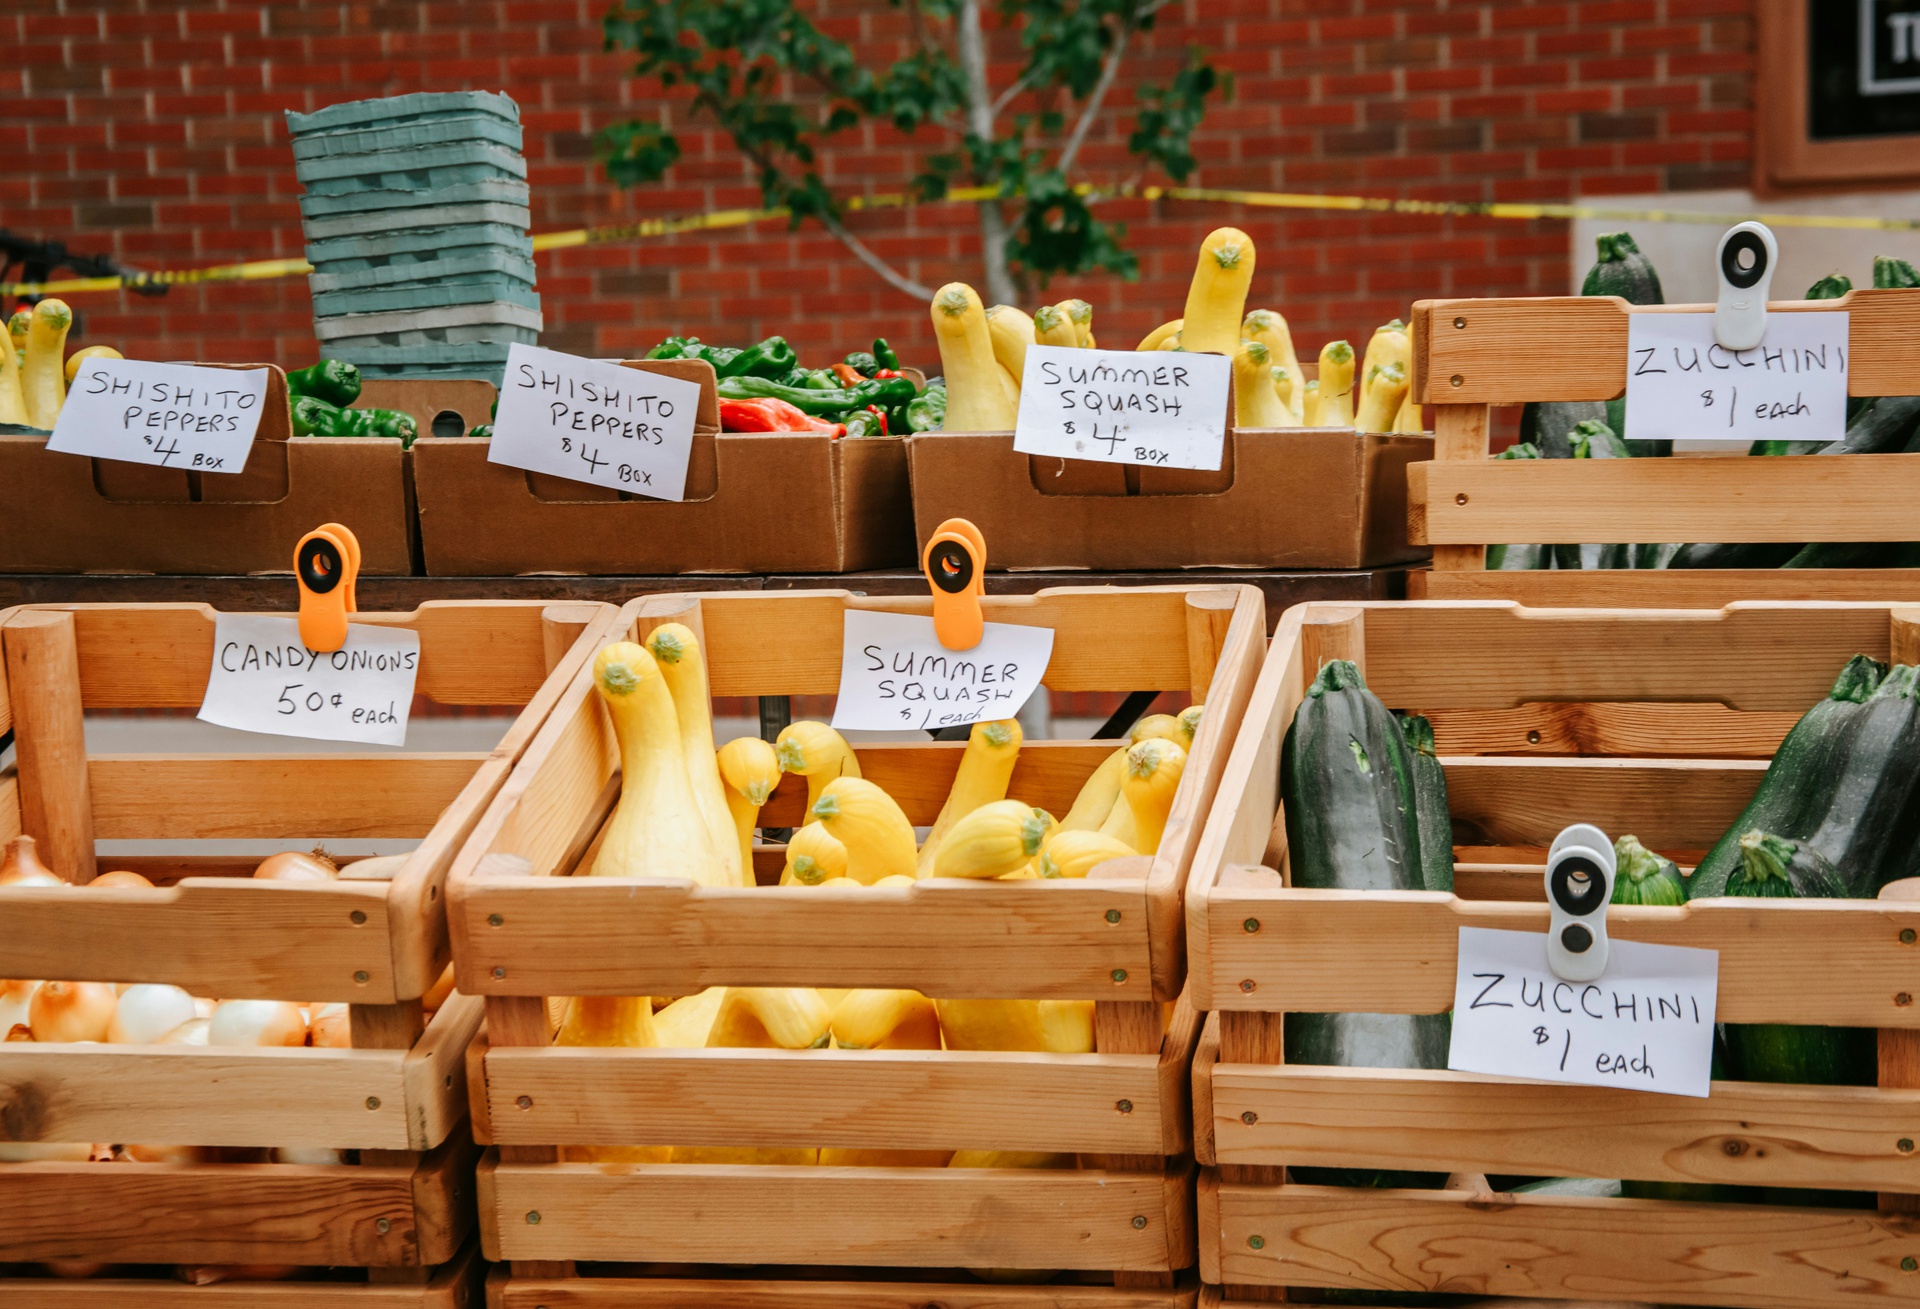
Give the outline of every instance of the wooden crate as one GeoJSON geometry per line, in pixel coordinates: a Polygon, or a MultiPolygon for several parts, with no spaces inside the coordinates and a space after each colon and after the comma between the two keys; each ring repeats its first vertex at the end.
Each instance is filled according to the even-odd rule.
{"type": "Polygon", "coordinates": [[[944,1279],[895,1273],[876,1277],[866,1269],[833,1269],[818,1277],[728,1277],[723,1269],[677,1270],[663,1275],[641,1275],[635,1270],[612,1270],[601,1275],[569,1278],[525,1275],[497,1265],[488,1277],[487,1309],[1193,1309],[1206,1290],[1186,1279],[1172,1289],[1128,1289],[1061,1279],[1038,1285],[987,1283],[949,1270],[944,1279]]]}
{"type": "MultiPolygon", "coordinates": [[[[1189,1124],[1184,1079],[1199,1024],[1184,1000],[1180,899],[1192,852],[1262,647],[1263,603],[1252,587],[1059,589],[982,601],[989,620],[1053,627],[1057,636],[1045,683],[1055,690],[1184,690],[1208,705],[1158,856],[1109,864],[1120,876],[1082,881],[966,884],[944,880],[825,896],[810,888],[715,889],[682,882],[570,877],[618,795],[612,734],[584,669],[455,863],[449,891],[460,985],[488,999],[488,1041],[472,1083],[478,1136],[497,1145],[481,1169],[483,1248],[525,1277],[566,1276],[572,1261],[1099,1269],[1126,1285],[1173,1296],[1175,1271],[1191,1263],[1189,1124]],[[549,996],[687,994],[711,984],[911,987],[936,996],[1096,999],[1097,1054],[1086,1054],[550,1048],[549,996]],[[1023,1149],[1081,1153],[1084,1170],[1044,1171],[558,1163],[556,1146],[629,1144],[1023,1149]]],[[[635,638],[670,620],[702,631],[715,696],[830,694],[838,688],[843,610],[931,613],[928,597],[865,598],[830,591],[650,597],[623,612],[635,638]]],[[[922,826],[932,824],[958,765],[960,741],[863,747],[861,765],[922,826]]],[[[1026,743],[1009,792],[1061,813],[1114,742],[1026,743]]],[[[800,823],[805,779],[787,778],[760,815],[768,827],[800,823]]],[[[772,847],[757,872],[777,882],[782,852],[772,847]]]]}
{"type": "MultiPolygon", "coordinates": [[[[1746,458],[1743,447],[1728,447],[1733,456],[1589,461],[1489,459],[1489,406],[1536,401],[1607,400],[1625,392],[1629,314],[1712,311],[1713,305],[1632,306],[1613,296],[1548,298],[1419,301],[1414,308],[1415,395],[1430,406],[1436,441],[1433,461],[1409,466],[1409,537],[1433,545],[1433,572],[1409,578],[1412,599],[1514,599],[1537,605],[1710,608],[1740,600],[1920,600],[1920,569],[1746,569],[1486,571],[1485,548],[1490,543],[1569,543],[1599,539],[1634,542],[1703,542],[1903,540],[1913,535],[1912,506],[1920,492],[1920,454],[1746,458]]],[[[1920,327],[1920,293],[1862,288],[1839,300],[1771,302],[1770,312],[1850,312],[1849,389],[1856,396],[1920,395],[1920,357],[1910,346],[1920,327]]]]}
{"type": "Polygon", "coordinates": [[[1460,926],[1545,931],[1544,848],[1566,822],[1589,821],[1691,863],[1738,817],[1779,740],[1855,652],[1910,663],[1920,657],[1920,611],[1860,603],[1739,603],[1717,611],[1533,610],[1507,601],[1298,606],[1282,617],[1196,857],[1188,902],[1193,995],[1209,1015],[1194,1073],[1203,1279],[1247,1299],[1289,1286],[1753,1307],[1920,1302],[1916,1115],[1920,1113],[1919,903],[1901,900],[1789,902],[1711,899],[1676,908],[1610,908],[1614,937],[1719,950],[1720,1020],[1879,1027],[1880,1086],[1860,1088],[1716,1082],[1707,1100],[1519,1081],[1457,1072],[1284,1066],[1280,1016],[1287,1011],[1436,1013],[1451,1007],[1460,926]],[[1356,659],[1384,704],[1430,716],[1446,769],[1456,842],[1456,894],[1288,889],[1278,763],[1282,737],[1317,669],[1329,658],[1356,659]],[[1880,1192],[1880,1211],[1490,1193],[1488,1174],[1597,1177],[1880,1192]],[[1452,1175],[1447,1190],[1355,1190],[1284,1183],[1285,1164],[1430,1170],[1452,1175]]]}
{"type": "Polygon", "coordinates": [[[41,1276],[9,1277],[0,1271],[0,1297],[10,1309],[477,1309],[482,1302],[486,1265],[471,1242],[458,1256],[423,1283],[388,1283],[341,1280],[231,1281],[198,1286],[157,1277],[107,1276],[82,1280],[66,1280],[41,1276]]]}
{"type": "MultiPolygon", "coordinates": [[[[133,1263],[267,1263],[371,1268],[374,1281],[401,1280],[407,1303],[448,1304],[460,1281],[429,1277],[456,1256],[472,1227],[474,1149],[466,1125],[464,1053],[484,1017],[480,999],[454,994],[424,1026],[421,1000],[450,960],[443,891],[450,862],[616,611],[605,605],[441,601],[407,614],[358,614],[357,622],[414,629],[422,639],[418,692],[445,705],[523,706],[502,742],[486,752],[87,755],[82,720],[85,709],[181,710],[199,704],[213,653],[214,611],[196,604],[21,607],[0,615],[7,673],[0,725],[17,733],[18,768],[0,775],[0,838],[26,831],[61,874],[85,881],[101,866],[134,868],[154,880],[154,889],[0,887],[0,976],[173,983],[202,996],[348,1002],[354,1049],[253,1049],[12,1043],[0,1045],[0,1140],[19,1142],[140,1142],[223,1147],[294,1147],[360,1151],[357,1165],[0,1163],[0,1264],[64,1259],[133,1263]],[[251,880],[255,858],[97,855],[95,841],[214,838],[301,843],[358,838],[418,839],[420,844],[390,882],[283,883],[251,880]]],[[[114,1303],[107,1281],[43,1287],[47,1304],[69,1294],[114,1303]]],[[[326,1297],[354,1289],[329,1282],[326,1297]]]]}

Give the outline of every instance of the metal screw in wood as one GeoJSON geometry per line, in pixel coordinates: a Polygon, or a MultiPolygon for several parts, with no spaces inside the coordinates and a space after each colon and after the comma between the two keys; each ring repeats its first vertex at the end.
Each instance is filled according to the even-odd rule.
{"type": "Polygon", "coordinates": [[[1117,968],[1111,971],[1111,979],[1116,983],[1124,983],[1128,977],[1128,972],[1124,969],[1117,968]]]}
{"type": "Polygon", "coordinates": [[[1110,924],[1116,924],[1120,922],[1122,918],[1121,910],[1116,909],[1108,909],[1105,914],[1105,920],[1110,924]]]}
{"type": "Polygon", "coordinates": [[[530,1225],[538,1225],[541,1220],[541,1214],[537,1211],[529,1211],[526,1215],[526,1222],[530,1225]]]}
{"type": "Polygon", "coordinates": [[[1145,1229],[1148,1223],[1147,1218],[1143,1215],[1135,1215],[1132,1220],[1132,1225],[1134,1229],[1139,1230],[1145,1229]]]}
{"type": "Polygon", "coordinates": [[[1253,1235],[1248,1238],[1248,1245],[1251,1249],[1258,1250],[1263,1249],[1265,1244],[1264,1237],[1259,1235],[1253,1235]]]}
{"type": "Polygon", "coordinates": [[[1250,1126],[1258,1122],[1258,1116],[1255,1111],[1249,1110],[1241,1113],[1241,1119],[1243,1123],[1250,1126]]]}
{"type": "Polygon", "coordinates": [[[519,1109],[526,1110],[531,1108],[533,1103],[531,1097],[527,1095],[521,1095],[516,1099],[516,1104],[519,1109]]]}
{"type": "Polygon", "coordinates": [[[391,1221],[386,1218],[378,1218],[375,1224],[376,1230],[379,1234],[384,1235],[389,1233],[391,1229],[391,1221]]]}
{"type": "Polygon", "coordinates": [[[1907,992],[1899,992],[1894,997],[1894,1003],[1898,1006],[1904,1007],[1912,1005],[1912,995],[1907,992]]]}
{"type": "Polygon", "coordinates": [[[506,975],[506,969],[502,966],[496,966],[492,971],[492,976],[496,979],[503,979],[506,975]]]}
{"type": "Polygon", "coordinates": [[[1256,918],[1250,917],[1243,921],[1243,930],[1250,934],[1257,933],[1261,927],[1260,921],[1256,918]]]}
{"type": "Polygon", "coordinates": [[[1914,1141],[1910,1138],[1902,1138],[1897,1141],[1896,1146],[1897,1150],[1902,1153],[1912,1153],[1914,1149],[1914,1141]]]}
{"type": "Polygon", "coordinates": [[[1254,991],[1256,984],[1252,979],[1243,979],[1239,985],[1243,993],[1250,993],[1254,991]]]}
{"type": "Polygon", "coordinates": [[[1902,1258],[1900,1267],[1904,1271],[1911,1272],[1920,1269],[1920,1262],[1913,1256],[1907,1256],[1902,1258]]]}
{"type": "Polygon", "coordinates": [[[1529,744],[1539,744],[1542,738],[1540,733],[1537,729],[1529,730],[1526,734],[1526,739],[1529,744]]]}
{"type": "Polygon", "coordinates": [[[356,925],[363,925],[367,920],[365,912],[361,910],[355,910],[350,913],[350,921],[356,925]]]}
{"type": "Polygon", "coordinates": [[[1132,1101],[1128,1099],[1122,1099],[1116,1102],[1116,1109],[1123,1114],[1130,1114],[1134,1108],[1132,1101]]]}
{"type": "Polygon", "coordinates": [[[1463,492],[1456,494],[1455,500],[1457,505],[1466,505],[1469,498],[1467,494],[1463,492]]]}
{"type": "Polygon", "coordinates": [[[488,921],[489,925],[493,927],[498,927],[502,925],[504,921],[503,916],[497,913],[489,914],[488,921]]]}
{"type": "Polygon", "coordinates": [[[1903,944],[1914,944],[1916,940],[1916,929],[1908,928],[1900,930],[1899,937],[1899,941],[1903,944]]]}
{"type": "Polygon", "coordinates": [[[365,984],[370,981],[370,973],[366,970],[356,970],[353,976],[356,983],[365,984]]]}
{"type": "Polygon", "coordinates": [[[1458,388],[1464,385],[1464,376],[1459,374],[1454,374],[1450,379],[1451,386],[1458,388]]]}
{"type": "Polygon", "coordinates": [[[382,1103],[379,1097],[375,1096],[368,1096],[365,1102],[367,1110],[378,1110],[382,1103]]]}

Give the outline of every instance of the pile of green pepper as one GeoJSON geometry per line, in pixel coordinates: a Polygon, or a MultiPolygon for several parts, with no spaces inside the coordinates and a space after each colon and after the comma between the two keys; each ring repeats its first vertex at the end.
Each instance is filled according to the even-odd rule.
{"type": "Polygon", "coordinates": [[[312,366],[285,374],[290,395],[294,435],[304,437],[386,437],[400,439],[407,449],[418,436],[413,416],[397,410],[350,408],[361,394],[361,374],[355,365],[344,360],[324,359],[312,366]]]}
{"type": "Polygon", "coordinates": [[[744,349],[706,345],[695,337],[670,336],[651,350],[647,359],[702,359],[713,365],[718,378],[718,396],[723,400],[778,399],[817,419],[846,424],[848,437],[940,430],[945,415],[945,389],[938,379],[923,390],[900,371],[900,360],[884,338],[875,339],[872,350],[850,352],[841,362],[821,370],[802,367],[792,346],[782,336],[773,336],[744,349]]]}

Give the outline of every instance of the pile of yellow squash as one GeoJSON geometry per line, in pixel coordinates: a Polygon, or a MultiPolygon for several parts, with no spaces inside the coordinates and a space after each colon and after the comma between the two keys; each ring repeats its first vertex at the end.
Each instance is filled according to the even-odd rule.
{"type": "Polygon", "coordinates": [[[73,380],[81,363],[90,357],[123,358],[119,351],[107,346],[90,346],[67,355],[64,346],[74,318],[71,309],[63,301],[49,298],[15,312],[0,339],[0,423],[52,430],[63,406],[67,387],[73,380]]]}
{"type": "MultiPolygon", "coordinates": [[[[1329,342],[1319,354],[1317,379],[1305,381],[1285,318],[1274,310],[1245,310],[1256,262],[1253,239],[1239,229],[1224,226],[1209,234],[1200,249],[1183,316],[1162,324],[1140,341],[1136,350],[1226,354],[1233,360],[1236,427],[1246,428],[1350,427],[1363,432],[1421,432],[1422,408],[1410,398],[1411,344],[1408,328],[1398,319],[1375,330],[1356,378],[1355,351],[1346,340],[1329,342]]],[[[1031,316],[1008,304],[983,308],[977,293],[965,283],[951,283],[937,291],[929,307],[947,386],[946,432],[994,432],[1011,430],[1016,422],[1027,348],[1034,344],[1095,349],[1091,304],[1075,298],[1040,308],[1031,316]]]]}
{"type": "MultiPolygon", "coordinates": [[[[1012,881],[1084,877],[1105,860],[1156,853],[1204,706],[1145,718],[1089,778],[1063,819],[1006,795],[1023,739],[1014,719],[975,724],[943,807],[924,844],[894,798],[862,775],[857,753],[832,727],[816,721],[793,722],[773,742],[741,737],[715,750],[705,658],[693,630],[674,622],[652,630],[643,643],[621,641],[601,649],[592,667],[595,688],[610,713],[622,764],[621,797],[584,875],[603,877],[686,877],[712,887],[754,887],[752,840],[759,813],[785,772],[806,777],[808,822],[790,836],[780,884],[830,895],[847,888],[909,884],[928,877],[1012,881]]],[[[1093,1001],[931,999],[914,990],[789,987],[713,987],[685,998],[581,997],[570,1000],[556,1042],[567,1046],[784,1049],[892,1049],[1092,1053],[1093,1001]]],[[[1070,1167],[1073,1156],[1012,1152],[634,1146],[567,1148],[562,1157],[578,1161],[1070,1167]]]]}

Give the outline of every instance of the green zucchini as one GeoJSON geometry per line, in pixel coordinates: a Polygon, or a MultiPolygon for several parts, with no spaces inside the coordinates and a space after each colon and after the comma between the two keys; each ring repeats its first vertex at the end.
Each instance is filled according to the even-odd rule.
{"type": "Polygon", "coordinates": [[[1681,547],[1678,543],[1643,543],[1634,546],[1632,567],[1639,569],[1661,569],[1670,567],[1674,558],[1681,547]]]}
{"type": "Polygon", "coordinates": [[[1853,285],[1850,278],[1843,274],[1836,272],[1819,279],[1808,289],[1805,298],[1809,300],[1840,299],[1853,290],[1853,285]]]}
{"type": "Polygon", "coordinates": [[[1687,897],[1686,887],[1677,865],[1650,851],[1634,835],[1625,835],[1615,840],[1617,870],[1611,904],[1673,906],[1683,904],[1687,897]]]}
{"type": "Polygon", "coordinates": [[[1670,559],[1668,567],[1675,569],[1700,568],[1723,568],[1767,569],[1779,567],[1800,550],[1801,543],[1694,543],[1681,545],[1670,559]]]}
{"type": "MultiPolygon", "coordinates": [[[[1662,288],[1652,265],[1628,233],[1600,234],[1596,240],[1598,258],[1583,282],[1581,295],[1615,295],[1634,305],[1655,305],[1664,303],[1662,288]]],[[[1671,440],[1625,442],[1629,455],[1636,457],[1663,457],[1671,455],[1671,440]]],[[[1617,433],[1627,433],[1624,395],[1607,402],[1605,422],[1617,433]]]]}
{"type": "Polygon", "coordinates": [[[1570,433],[1575,458],[1625,458],[1632,457],[1624,442],[1606,421],[1589,419],[1577,423],[1570,433]]]}
{"type": "MultiPolygon", "coordinates": [[[[1427,885],[1423,874],[1412,748],[1396,719],[1366,687],[1356,664],[1336,659],[1321,669],[1284,737],[1281,764],[1291,886],[1351,890],[1424,890],[1427,885]]],[[[1450,1032],[1450,1015],[1292,1013],[1283,1022],[1287,1063],[1386,1068],[1445,1068],[1450,1032]]],[[[1347,1186],[1438,1186],[1444,1175],[1371,1169],[1294,1169],[1301,1182],[1347,1186]]]]}
{"type": "Polygon", "coordinates": [[[1523,443],[1534,445],[1542,458],[1575,458],[1573,429],[1583,421],[1607,422],[1606,402],[1592,401],[1571,402],[1530,402],[1523,407],[1518,439],[1523,443]]]}
{"type": "Polygon", "coordinates": [[[1804,546],[1779,567],[1786,569],[1837,568],[1866,568],[1887,566],[1885,561],[1899,548],[1900,542],[1815,542],[1804,546]]]}
{"type": "Polygon", "coordinates": [[[1689,900],[1725,895],[1728,879],[1740,861],[1739,837],[1748,831],[1801,832],[1825,815],[1829,788],[1843,756],[1850,733],[1886,674],[1885,666],[1865,655],[1854,655],[1843,668],[1826,696],[1803,715],[1779,746],[1754,796],[1728,831],[1695,868],[1688,887],[1689,900]]]}
{"type": "Polygon", "coordinates": [[[1805,841],[1839,871],[1845,896],[1872,898],[1882,884],[1901,875],[1914,844],[1916,779],[1920,779],[1920,698],[1916,698],[1916,668],[1898,664],[1889,670],[1858,712],[1836,766],[1830,767],[1825,806],[1805,841]]]}
{"type": "Polygon", "coordinates": [[[1430,719],[1412,714],[1400,720],[1412,752],[1411,764],[1423,886],[1426,890],[1452,892],[1454,888],[1452,827],[1444,770],[1438,758],[1434,734],[1430,719]]]}
{"type": "Polygon", "coordinates": [[[1664,303],[1662,287],[1656,271],[1628,232],[1601,234],[1596,238],[1597,260],[1584,279],[1581,291],[1582,296],[1617,296],[1634,305],[1656,305],[1664,303]]]}
{"type": "Polygon", "coordinates": [[[1892,289],[1920,287],[1920,273],[1908,260],[1887,256],[1875,256],[1873,264],[1872,283],[1875,289],[1892,289]]]}

